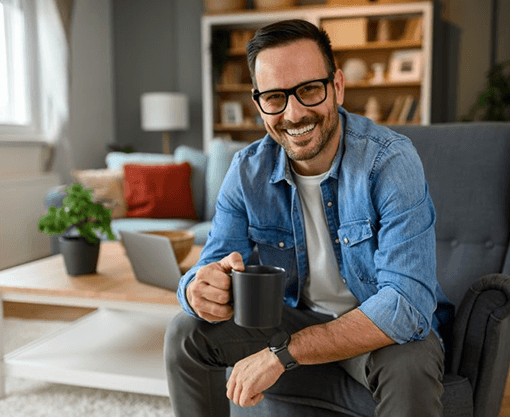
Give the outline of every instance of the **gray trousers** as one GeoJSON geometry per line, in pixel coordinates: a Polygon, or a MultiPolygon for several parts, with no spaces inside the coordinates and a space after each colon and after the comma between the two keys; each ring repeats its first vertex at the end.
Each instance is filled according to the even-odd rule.
{"type": "MultiPolygon", "coordinates": [[[[169,323],[165,338],[165,358],[171,404],[176,417],[202,416],[225,417],[230,415],[228,399],[226,395],[226,368],[232,366],[241,359],[267,347],[267,341],[276,330],[245,329],[238,326],[231,320],[216,324],[212,324],[195,319],[181,312],[169,323]]],[[[352,377],[370,390],[377,403],[376,416],[407,417],[442,416],[441,398],[443,391],[442,380],[444,369],[444,355],[437,336],[432,331],[425,340],[401,345],[392,345],[352,359],[339,363],[352,377]]],[[[331,317],[314,312],[308,309],[284,307],[283,318],[281,327],[291,333],[314,324],[330,321],[331,317]]]]}

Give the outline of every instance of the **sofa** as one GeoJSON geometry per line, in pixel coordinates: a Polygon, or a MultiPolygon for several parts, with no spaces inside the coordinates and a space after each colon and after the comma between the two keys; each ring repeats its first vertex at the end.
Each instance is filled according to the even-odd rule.
{"type": "MultiPolygon", "coordinates": [[[[85,188],[93,189],[95,198],[99,200],[105,199],[114,204],[112,219],[112,231],[119,240],[119,230],[137,231],[160,230],[189,230],[195,234],[195,244],[204,245],[214,216],[216,199],[224,177],[235,153],[247,145],[247,143],[222,140],[213,140],[211,150],[207,156],[201,151],[184,145],[176,148],[173,155],[169,155],[146,153],[133,153],[111,152],[107,154],[105,162],[106,169],[73,171],[76,182],[81,182],[85,188]],[[170,218],[132,217],[125,217],[126,210],[121,207],[127,203],[123,200],[124,188],[122,182],[124,178],[124,170],[126,166],[140,165],[165,166],[171,164],[181,164],[185,162],[189,163],[191,170],[190,185],[194,207],[197,217],[196,219],[174,217],[170,218]]],[[[62,191],[67,187],[62,185],[48,190],[45,196],[45,206],[61,207],[66,194],[62,191]]],[[[51,239],[51,254],[59,253],[57,239],[54,235],[51,239]]],[[[179,200],[181,196],[172,196],[167,197],[179,200]]]]}
{"type": "MultiPolygon", "coordinates": [[[[498,417],[508,372],[510,353],[510,196],[510,123],[458,123],[426,126],[395,126],[393,129],[411,138],[422,160],[437,214],[437,270],[439,282],[455,308],[455,320],[444,330],[447,353],[443,398],[444,416],[498,417]]],[[[344,372],[335,363],[316,366],[303,366],[284,374],[274,386],[265,392],[265,399],[253,408],[242,408],[231,404],[231,417],[260,417],[264,416],[293,417],[374,416],[375,403],[368,391],[348,375],[338,378],[344,372]]]]}

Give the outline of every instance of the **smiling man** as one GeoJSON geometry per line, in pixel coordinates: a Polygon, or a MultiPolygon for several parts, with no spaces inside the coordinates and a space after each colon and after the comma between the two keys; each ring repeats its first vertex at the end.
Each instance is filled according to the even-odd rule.
{"type": "Polygon", "coordinates": [[[184,310],[168,327],[165,348],[170,395],[176,416],[229,416],[229,399],[245,408],[263,400],[263,392],[279,382],[280,375],[297,367],[335,362],[370,391],[377,402],[377,416],[442,416],[441,393],[444,360],[436,315],[439,304],[448,303],[435,277],[435,214],[420,160],[409,139],[360,116],[350,114],[341,107],[344,96],[343,73],[336,67],[327,34],[304,20],[283,21],[260,29],[248,45],[248,59],[253,85],[253,99],[269,135],[236,154],[219,194],[212,229],[198,264],[182,278],[177,296],[184,310]],[[232,320],[229,271],[243,268],[256,247],[260,263],[283,267],[287,272],[283,322],[279,331],[240,328],[232,320]],[[225,381],[225,368],[234,366],[229,380],[225,381]]]}

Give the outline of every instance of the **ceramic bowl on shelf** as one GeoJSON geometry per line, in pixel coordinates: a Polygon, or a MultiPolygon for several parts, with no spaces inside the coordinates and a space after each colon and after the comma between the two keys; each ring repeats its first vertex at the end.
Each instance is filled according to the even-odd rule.
{"type": "Polygon", "coordinates": [[[356,58],[352,58],[347,60],[343,66],[342,70],[344,74],[346,84],[347,83],[354,83],[363,81],[367,73],[368,69],[367,65],[362,59],[356,58]]]}
{"type": "Polygon", "coordinates": [[[193,246],[194,242],[195,236],[193,232],[187,231],[167,230],[165,231],[144,231],[143,233],[162,236],[167,237],[170,241],[172,246],[178,263],[182,262],[190,252],[193,246]]]}

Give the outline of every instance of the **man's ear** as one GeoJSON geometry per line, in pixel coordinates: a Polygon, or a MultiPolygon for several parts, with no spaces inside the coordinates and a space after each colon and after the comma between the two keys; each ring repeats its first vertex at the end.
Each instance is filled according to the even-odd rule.
{"type": "Polygon", "coordinates": [[[337,69],[335,73],[335,77],[333,81],[333,85],[335,89],[337,99],[337,103],[338,105],[342,105],[344,100],[344,77],[343,73],[341,69],[337,69]]]}
{"type": "Polygon", "coordinates": [[[254,105],[259,112],[259,114],[263,115],[262,114],[262,113],[258,105],[257,101],[253,98],[253,94],[255,91],[254,87],[253,89],[252,87],[251,94],[252,92],[251,98],[254,105]]]}

